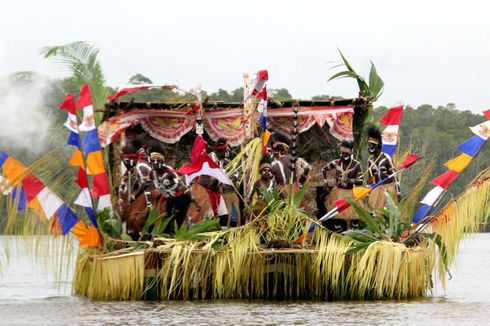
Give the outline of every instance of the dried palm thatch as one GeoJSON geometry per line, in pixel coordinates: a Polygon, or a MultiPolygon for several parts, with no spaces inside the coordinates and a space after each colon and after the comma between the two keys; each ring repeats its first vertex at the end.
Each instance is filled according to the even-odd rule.
{"type": "Polygon", "coordinates": [[[400,243],[385,241],[378,241],[373,243],[360,255],[354,255],[347,277],[348,283],[352,287],[349,292],[356,298],[375,298],[379,299],[386,298],[391,298],[398,299],[410,297],[416,297],[424,295],[429,288],[434,261],[435,253],[433,242],[424,243],[417,247],[409,248],[400,243]]]}
{"type": "Polygon", "coordinates": [[[89,253],[82,254],[78,259],[73,287],[75,293],[81,295],[104,300],[134,300],[141,299],[144,290],[145,256],[144,251],[135,251],[118,255],[107,255],[101,256],[97,259],[90,259],[89,253]]]}
{"type": "Polygon", "coordinates": [[[239,172],[241,176],[241,181],[244,185],[244,189],[245,199],[251,193],[255,182],[259,179],[259,167],[263,155],[262,152],[263,148],[262,139],[259,137],[250,141],[234,158],[228,165],[226,169],[229,175],[239,172]]]}
{"type": "Polygon", "coordinates": [[[343,236],[322,234],[328,245],[304,249],[264,249],[254,250],[246,249],[246,243],[255,237],[251,233],[240,237],[243,242],[238,242],[231,248],[216,250],[195,249],[182,243],[176,244],[170,249],[161,248],[145,252],[141,251],[113,257],[85,256],[80,257],[74,287],[74,293],[97,299],[112,300],[142,299],[145,291],[157,283],[161,300],[214,298],[225,299],[249,299],[272,298],[307,299],[329,300],[336,299],[397,299],[419,297],[431,289],[431,274],[434,264],[435,250],[430,242],[414,248],[408,248],[398,243],[383,241],[375,242],[364,252],[351,255],[345,255],[351,240],[343,236]],[[144,282],[145,266],[145,256],[156,255],[161,266],[151,281],[144,282]]]}
{"type": "Polygon", "coordinates": [[[453,199],[443,208],[437,213],[431,221],[432,230],[439,234],[447,249],[448,262],[454,262],[460,241],[464,238],[466,234],[478,231],[484,224],[488,223],[490,216],[490,168],[487,168],[472,181],[461,194],[453,199]]]}
{"type": "Polygon", "coordinates": [[[307,230],[313,221],[290,201],[270,203],[269,213],[242,227],[200,235],[205,239],[199,242],[160,238],[162,244],[157,247],[123,254],[111,257],[89,254],[80,257],[74,287],[75,293],[98,299],[141,299],[148,290],[156,285],[161,300],[214,298],[225,299],[239,298],[243,299],[276,298],[329,300],[334,299],[392,299],[417,297],[425,294],[432,287],[431,278],[436,252],[434,244],[430,239],[410,248],[402,244],[389,241],[375,241],[364,251],[346,254],[356,241],[346,236],[330,232],[318,227],[304,246],[294,246],[292,241],[307,230]],[[153,276],[144,282],[144,274],[153,276]]]}

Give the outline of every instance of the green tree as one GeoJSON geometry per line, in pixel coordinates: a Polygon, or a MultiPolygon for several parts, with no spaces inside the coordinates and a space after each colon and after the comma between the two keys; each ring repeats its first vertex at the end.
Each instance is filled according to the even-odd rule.
{"type": "Polygon", "coordinates": [[[129,84],[134,85],[149,84],[153,84],[152,80],[149,78],[139,73],[138,73],[134,75],[129,79],[129,84]]]}
{"type": "Polygon", "coordinates": [[[244,98],[244,88],[242,87],[238,87],[240,88],[237,88],[231,92],[231,96],[230,100],[233,102],[243,102],[244,98]]]}
{"type": "Polygon", "coordinates": [[[279,88],[281,89],[273,89],[269,90],[268,95],[271,98],[278,101],[285,101],[293,99],[293,98],[288,89],[284,88],[279,88]]]}
{"type": "Polygon", "coordinates": [[[209,100],[212,101],[218,101],[229,102],[231,97],[231,95],[225,90],[220,88],[217,92],[212,92],[214,93],[209,94],[209,100]]]}
{"type": "Polygon", "coordinates": [[[316,95],[311,98],[311,100],[316,101],[325,101],[330,99],[330,96],[328,95],[316,95]]]}

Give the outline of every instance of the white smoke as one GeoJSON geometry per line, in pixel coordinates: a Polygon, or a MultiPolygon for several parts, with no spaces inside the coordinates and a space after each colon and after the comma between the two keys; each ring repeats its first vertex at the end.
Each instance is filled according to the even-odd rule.
{"type": "Polygon", "coordinates": [[[49,130],[53,123],[54,117],[47,115],[46,98],[52,86],[47,78],[33,73],[18,73],[13,76],[0,78],[0,150],[8,150],[14,152],[29,152],[37,155],[44,152],[48,149],[50,137],[49,130]]]}

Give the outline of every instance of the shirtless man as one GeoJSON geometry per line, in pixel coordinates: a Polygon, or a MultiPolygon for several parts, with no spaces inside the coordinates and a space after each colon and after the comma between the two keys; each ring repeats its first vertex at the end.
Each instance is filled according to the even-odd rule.
{"type": "MultiPolygon", "coordinates": [[[[395,170],[393,162],[390,156],[381,151],[382,145],[382,137],[380,131],[373,127],[367,129],[368,135],[368,152],[370,156],[367,163],[368,165],[367,169],[368,177],[367,183],[372,185],[382,180],[387,179],[389,175],[393,174],[395,170]]],[[[394,177],[386,181],[380,186],[375,189],[370,193],[368,201],[371,206],[375,209],[379,209],[385,206],[386,199],[385,192],[388,192],[393,198],[395,200],[399,201],[401,196],[399,181],[394,177]]]]}
{"type": "MultiPolygon", "coordinates": [[[[348,196],[354,198],[352,190],[354,186],[359,186],[363,184],[364,180],[362,168],[359,162],[353,158],[353,153],[354,143],[349,141],[342,141],[340,148],[340,158],[332,161],[321,169],[324,180],[324,186],[329,194],[326,200],[327,212],[335,207],[334,201],[348,196]],[[335,170],[335,174],[333,179],[327,179],[327,175],[329,170],[335,170]]],[[[353,208],[349,208],[338,215],[338,219],[326,221],[326,227],[332,230],[340,232],[344,231],[352,227],[358,227],[358,219],[353,208]]]]}

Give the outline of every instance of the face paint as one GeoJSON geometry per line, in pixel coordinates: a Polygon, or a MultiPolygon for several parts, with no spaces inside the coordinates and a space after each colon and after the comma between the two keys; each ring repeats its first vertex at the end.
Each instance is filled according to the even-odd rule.
{"type": "Polygon", "coordinates": [[[347,162],[348,161],[351,159],[351,155],[346,153],[341,153],[341,158],[342,160],[347,162]]]}
{"type": "Polygon", "coordinates": [[[134,165],[134,161],[132,159],[128,158],[124,158],[123,161],[124,165],[128,168],[132,168],[134,165]]]}
{"type": "Polygon", "coordinates": [[[272,176],[271,169],[267,168],[265,168],[260,171],[261,176],[265,178],[272,178],[272,176]]]}
{"type": "Polygon", "coordinates": [[[375,154],[377,152],[378,146],[376,144],[372,143],[368,143],[368,150],[369,154],[375,154]]]}
{"type": "Polygon", "coordinates": [[[345,147],[341,147],[340,150],[340,158],[344,161],[348,162],[351,159],[352,151],[353,153],[352,149],[347,148],[345,147]]]}

